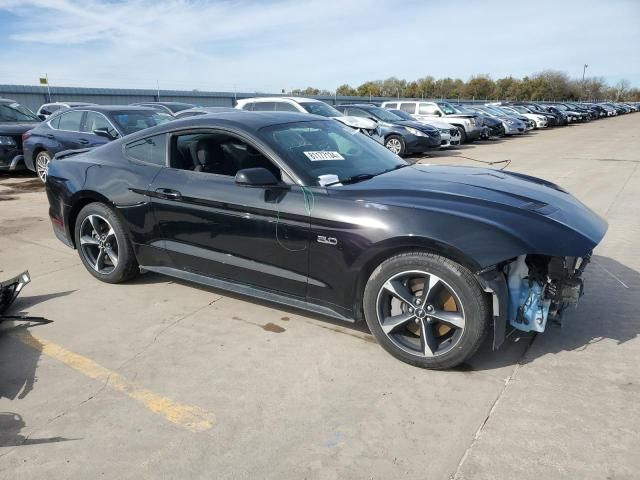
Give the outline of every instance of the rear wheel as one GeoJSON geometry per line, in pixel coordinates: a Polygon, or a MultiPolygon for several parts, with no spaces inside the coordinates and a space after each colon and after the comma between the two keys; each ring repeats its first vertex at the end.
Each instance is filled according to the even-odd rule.
{"type": "Polygon", "coordinates": [[[102,203],[91,203],[83,208],[78,214],[75,224],[75,243],[82,261],[87,270],[95,277],[105,282],[112,283],[118,283],[133,278],[138,272],[138,266],[131,243],[119,219],[111,209],[102,203]]]}
{"type": "Polygon", "coordinates": [[[385,141],[384,146],[389,150],[399,156],[403,156],[406,148],[404,140],[401,136],[391,135],[385,141]]]}
{"type": "Polygon", "coordinates": [[[35,166],[35,170],[38,176],[43,183],[45,184],[48,173],[48,168],[52,158],[48,151],[44,150],[37,153],[34,162],[35,166]]]}
{"type": "Polygon", "coordinates": [[[425,252],[415,251],[394,256],[382,263],[372,274],[365,288],[363,303],[366,321],[371,331],[381,346],[394,356],[404,362],[424,368],[439,369],[451,368],[463,362],[473,355],[480,345],[488,328],[490,311],[487,297],[471,272],[463,266],[447,258],[425,252]]]}

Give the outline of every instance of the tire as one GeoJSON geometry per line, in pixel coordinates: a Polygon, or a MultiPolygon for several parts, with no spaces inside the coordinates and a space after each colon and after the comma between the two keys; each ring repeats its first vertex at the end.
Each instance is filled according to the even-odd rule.
{"type": "Polygon", "coordinates": [[[467,143],[467,135],[465,129],[462,127],[458,126],[456,127],[459,131],[461,136],[460,143],[462,144],[467,143]]]}
{"type": "Polygon", "coordinates": [[[79,213],[76,219],[74,232],[75,242],[81,260],[87,270],[96,278],[107,283],[120,283],[135,277],[139,272],[139,267],[133,251],[132,244],[120,220],[112,209],[102,203],[97,202],[86,205],[79,213]]]}
{"type": "Polygon", "coordinates": [[[404,140],[401,136],[397,135],[391,135],[385,139],[384,146],[391,151],[397,155],[402,157],[405,153],[406,149],[406,145],[404,140]]]}
{"type": "Polygon", "coordinates": [[[38,152],[34,160],[34,167],[35,171],[39,178],[43,183],[46,183],[46,178],[48,174],[48,166],[51,161],[52,157],[50,153],[45,150],[41,150],[43,151],[38,152]]]}
{"type": "Polygon", "coordinates": [[[490,325],[490,304],[487,296],[472,273],[465,267],[445,257],[422,251],[411,251],[388,258],[374,270],[366,284],[363,299],[363,308],[367,325],[379,344],[392,355],[403,362],[423,368],[434,369],[446,369],[454,367],[469,359],[481,345],[490,325]],[[427,299],[421,303],[426,291],[427,299]]]}

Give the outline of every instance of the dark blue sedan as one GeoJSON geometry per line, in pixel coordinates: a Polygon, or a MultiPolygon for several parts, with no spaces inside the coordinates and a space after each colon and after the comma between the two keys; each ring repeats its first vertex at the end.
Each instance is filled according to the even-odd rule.
{"type": "Polygon", "coordinates": [[[170,121],[174,118],[169,115],[148,107],[126,106],[91,106],[67,109],[51,116],[49,119],[23,135],[24,162],[27,168],[37,173],[42,181],[46,181],[49,163],[57,153],[61,151],[96,147],[129,134],[170,121]]]}
{"type": "Polygon", "coordinates": [[[439,148],[441,144],[441,137],[438,129],[419,122],[404,119],[380,107],[366,104],[354,104],[352,105],[339,105],[334,107],[346,115],[368,118],[378,122],[384,141],[384,146],[397,155],[404,156],[413,153],[420,153],[430,150],[439,148]]]}

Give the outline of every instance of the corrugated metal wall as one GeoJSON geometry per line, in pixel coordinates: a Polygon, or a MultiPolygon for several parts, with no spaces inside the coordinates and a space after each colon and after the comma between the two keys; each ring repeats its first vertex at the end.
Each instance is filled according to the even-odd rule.
{"type": "MultiPolygon", "coordinates": [[[[13,99],[36,112],[43,103],[48,103],[52,101],[82,101],[105,105],[127,105],[135,102],[154,101],[158,99],[158,92],[154,90],[132,89],[110,89],[66,87],[50,87],[50,95],[46,86],[4,85],[0,85],[0,97],[13,99]]],[[[274,96],[278,94],[219,92],[182,91],[159,90],[159,97],[160,101],[171,101],[191,103],[201,106],[234,106],[236,99],[248,98],[259,96],[274,96]]],[[[384,97],[312,96],[331,105],[342,103],[353,103],[393,101],[395,97],[384,97]]]]}

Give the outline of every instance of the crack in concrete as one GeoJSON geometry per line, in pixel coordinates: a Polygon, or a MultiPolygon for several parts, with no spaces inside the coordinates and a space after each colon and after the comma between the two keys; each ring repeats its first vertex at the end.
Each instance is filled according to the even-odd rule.
{"type": "Polygon", "coordinates": [[[505,394],[508,387],[514,379],[523,361],[526,357],[534,342],[538,335],[532,337],[531,341],[516,364],[511,374],[505,379],[504,384],[490,408],[487,414],[478,428],[471,441],[461,458],[454,472],[449,478],[449,480],[455,480],[458,476],[463,466],[471,451],[480,438],[483,430],[486,425],[495,411],[502,398],[505,394]]]}

